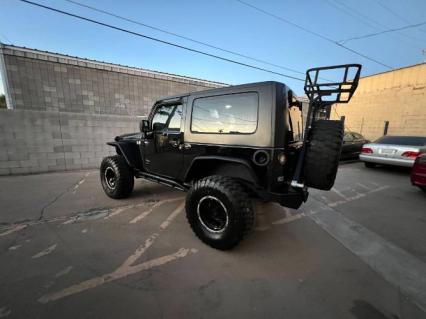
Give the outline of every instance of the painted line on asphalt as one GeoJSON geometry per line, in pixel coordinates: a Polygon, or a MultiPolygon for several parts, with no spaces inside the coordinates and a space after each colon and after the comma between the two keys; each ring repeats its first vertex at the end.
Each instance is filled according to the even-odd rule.
{"type": "Polygon", "coordinates": [[[338,190],[337,189],[333,187],[331,190],[345,200],[348,200],[348,198],[338,190]]]}
{"type": "Polygon", "coordinates": [[[280,219],[276,221],[272,222],[272,225],[280,225],[289,223],[304,217],[306,216],[306,214],[302,212],[303,213],[300,213],[293,215],[290,214],[284,218],[280,219]]]}
{"type": "Polygon", "coordinates": [[[198,250],[182,248],[175,253],[157,258],[131,267],[119,268],[115,271],[108,274],[90,279],[57,292],[45,295],[37,300],[41,303],[47,303],[53,301],[82,292],[86,290],[94,288],[106,283],[108,283],[137,273],[146,270],[163,265],[170,262],[184,257],[192,253],[196,253],[198,250]]]}
{"type": "Polygon", "coordinates": [[[21,245],[16,245],[9,247],[9,249],[7,250],[11,251],[19,249],[19,248],[23,246],[21,245]]]}
{"type": "Polygon", "coordinates": [[[68,274],[73,268],[73,266],[69,266],[65,268],[54,275],[55,278],[58,278],[68,274]]]}
{"type": "Polygon", "coordinates": [[[51,253],[56,249],[57,245],[58,244],[55,244],[51,246],[38,253],[33,256],[32,255],[32,259],[34,259],[42,257],[47,255],[51,253]]]}
{"type": "Polygon", "coordinates": [[[198,251],[195,249],[180,248],[177,252],[141,263],[134,265],[137,260],[154,244],[155,240],[159,238],[160,233],[168,228],[172,222],[182,211],[184,207],[184,203],[182,203],[160,224],[160,231],[151,235],[148,239],[137,248],[134,253],[127,258],[117,269],[110,273],[84,281],[54,293],[46,294],[37,300],[41,303],[46,303],[60,299],[86,290],[95,288],[103,284],[117,280],[142,271],[157,267],[174,260],[185,257],[189,254],[193,254],[198,251]]]}
{"type": "Polygon", "coordinates": [[[135,250],[135,252],[126,259],[119,268],[124,268],[128,267],[132,265],[145,253],[148,248],[150,248],[155,241],[158,237],[159,235],[158,233],[154,233],[141,245],[135,250]]]}
{"type": "Polygon", "coordinates": [[[384,190],[389,188],[389,185],[383,185],[383,186],[376,188],[364,193],[357,193],[357,195],[350,197],[344,197],[347,199],[343,200],[341,200],[334,202],[328,203],[326,204],[330,207],[335,207],[364,197],[370,194],[384,190]]]}
{"type": "Polygon", "coordinates": [[[345,217],[333,209],[313,198],[311,200],[316,206],[321,207],[321,210],[309,215],[312,220],[344,246],[368,265],[386,280],[399,289],[402,293],[416,304],[421,310],[426,311],[426,264],[415,257],[359,224],[345,217]]]}
{"type": "Polygon", "coordinates": [[[162,205],[166,203],[172,202],[178,200],[183,199],[183,197],[178,197],[180,198],[175,198],[162,200],[154,204],[152,207],[145,211],[140,214],[131,220],[130,221],[129,223],[132,224],[136,223],[147,217],[147,216],[153,212],[153,210],[162,205]]]}
{"type": "Polygon", "coordinates": [[[160,228],[161,230],[165,230],[178,215],[183,209],[185,205],[185,203],[183,203],[179,205],[169,216],[161,225],[160,223],[160,228]]]}
{"type": "Polygon", "coordinates": [[[0,237],[8,235],[21,230],[27,227],[29,225],[25,224],[17,224],[12,226],[9,229],[2,233],[0,233],[0,237]]]}

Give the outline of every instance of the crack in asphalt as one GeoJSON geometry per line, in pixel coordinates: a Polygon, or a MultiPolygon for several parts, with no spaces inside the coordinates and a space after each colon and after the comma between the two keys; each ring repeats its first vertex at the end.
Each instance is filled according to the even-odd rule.
{"type": "Polygon", "coordinates": [[[51,201],[44,205],[40,211],[40,215],[38,219],[37,220],[39,221],[43,219],[44,218],[44,214],[47,208],[54,204],[56,202],[63,196],[72,190],[78,185],[80,184],[80,182],[84,180],[86,176],[86,174],[83,178],[79,178],[81,179],[76,183],[73,184],[64,191],[53,198],[51,201]]]}

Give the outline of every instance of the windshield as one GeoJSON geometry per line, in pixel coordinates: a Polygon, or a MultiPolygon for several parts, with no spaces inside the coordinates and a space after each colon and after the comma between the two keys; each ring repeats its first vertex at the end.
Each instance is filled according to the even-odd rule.
{"type": "Polygon", "coordinates": [[[418,146],[425,146],[426,144],[426,137],[410,136],[384,136],[380,138],[374,143],[387,144],[399,145],[418,146]]]}

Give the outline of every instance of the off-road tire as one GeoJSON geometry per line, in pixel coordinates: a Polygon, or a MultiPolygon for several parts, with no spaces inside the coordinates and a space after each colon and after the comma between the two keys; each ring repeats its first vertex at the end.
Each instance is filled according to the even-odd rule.
{"type": "Polygon", "coordinates": [[[100,171],[100,177],[102,186],[106,194],[110,197],[116,199],[120,199],[128,197],[132,193],[134,185],[134,176],[132,170],[127,163],[124,157],[120,155],[116,155],[104,158],[101,164],[100,171]],[[107,178],[108,174],[115,174],[115,179],[114,183],[110,182],[107,178]]]}
{"type": "Polygon", "coordinates": [[[375,168],[376,166],[376,164],[374,163],[368,162],[364,162],[365,167],[368,168],[375,168]]]}
{"type": "Polygon", "coordinates": [[[337,172],[343,142],[344,128],[342,121],[322,120],[318,120],[313,123],[310,133],[309,140],[306,151],[306,156],[304,166],[305,182],[306,186],[323,190],[329,190],[333,187],[337,172]]]}
{"type": "MultiPolygon", "coordinates": [[[[243,186],[237,180],[227,177],[215,175],[203,178],[195,182],[189,191],[186,198],[186,215],[191,228],[199,239],[211,247],[222,250],[227,250],[232,248],[248,235],[252,229],[254,224],[254,211],[252,202],[243,186]],[[228,222],[220,232],[211,230],[202,220],[199,210],[202,200],[207,197],[212,197],[220,201],[223,205],[228,222]]],[[[210,212],[207,208],[205,211],[210,212]]]]}

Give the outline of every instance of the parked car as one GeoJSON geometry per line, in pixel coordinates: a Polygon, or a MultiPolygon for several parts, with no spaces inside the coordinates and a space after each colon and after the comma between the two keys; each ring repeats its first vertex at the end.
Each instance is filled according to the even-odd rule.
{"type": "Polygon", "coordinates": [[[373,143],[365,144],[362,149],[360,156],[360,160],[364,161],[366,167],[371,168],[378,164],[382,164],[399,166],[412,167],[417,156],[421,153],[426,152],[426,137],[422,136],[389,136],[387,135],[380,138],[373,143]]]}
{"type": "Polygon", "coordinates": [[[417,186],[425,192],[426,192],[426,153],[421,153],[416,159],[413,168],[411,172],[411,181],[413,185],[417,186]]]}
{"type": "Polygon", "coordinates": [[[371,142],[361,135],[361,134],[354,132],[345,132],[344,138],[343,139],[343,143],[341,155],[340,159],[356,159],[360,156],[361,150],[364,144],[369,143],[371,142]]]}

